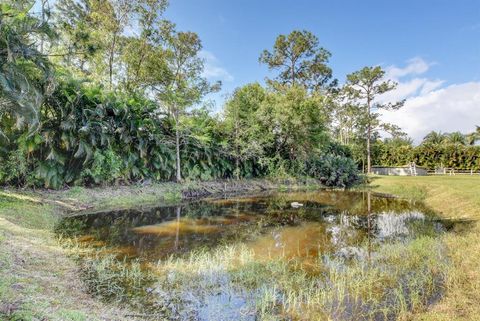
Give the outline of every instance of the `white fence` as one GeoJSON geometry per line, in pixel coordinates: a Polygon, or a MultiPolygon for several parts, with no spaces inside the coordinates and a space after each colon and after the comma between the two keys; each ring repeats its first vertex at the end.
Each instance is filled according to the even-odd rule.
{"type": "Polygon", "coordinates": [[[451,168],[438,168],[434,170],[428,170],[428,175],[447,175],[451,176],[460,175],[472,175],[470,176],[476,175],[480,175],[480,171],[459,169],[451,168]]]}

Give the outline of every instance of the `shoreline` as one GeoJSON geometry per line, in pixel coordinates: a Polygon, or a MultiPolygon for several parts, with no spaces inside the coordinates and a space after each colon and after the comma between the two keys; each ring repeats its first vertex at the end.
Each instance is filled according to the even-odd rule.
{"type": "MultiPolygon", "coordinates": [[[[277,181],[263,180],[245,180],[236,182],[231,181],[171,183],[158,183],[111,187],[80,188],[76,187],[59,191],[47,190],[25,190],[9,188],[0,190],[0,318],[64,320],[134,320],[132,311],[113,303],[105,303],[87,292],[79,274],[79,268],[67,249],[60,245],[53,232],[55,221],[70,213],[77,213],[86,209],[108,210],[114,208],[156,205],[173,205],[181,201],[219,196],[231,192],[257,193],[265,191],[312,190],[326,188],[314,180],[277,181]]],[[[447,234],[444,238],[452,265],[447,277],[445,293],[441,299],[427,310],[415,311],[406,317],[413,320],[470,320],[480,312],[480,308],[472,303],[480,299],[480,263],[475,254],[479,252],[480,222],[471,222],[469,229],[460,229],[447,234]]],[[[480,183],[480,178],[458,177],[384,177],[374,176],[370,184],[358,186],[352,191],[367,189],[387,197],[398,197],[417,202],[422,202],[443,218],[468,218],[477,220],[480,216],[480,199],[473,188],[480,183]]]]}
{"type": "Polygon", "coordinates": [[[227,194],[232,195],[239,193],[253,193],[278,190],[283,191],[317,189],[329,188],[314,179],[307,178],[305,179],[287,179],[283,180],[257,179],[233,180],[199,181],[177,183],[169,182],[98,187],[73,187],[59,190],[39,189],[27,189],[5,188],[0,191],[0,196],[10,197],[40,204],[48,204],[56,207],[61,211],[78,212],[76,211],[90,210],[121,209],[141,205],[149,204],[153,205],[162,203],[169,204],[185,200],[194,200],[227,194]]]}
{"type": "Polygon", "coordinates": [[[81,278],[79,268],[67,249],[61,246],[53,231],[56,221],[69,214],[89,209],[106,210],[116,208],[127,208],[135,206],[166,205],[185,200],[200,199],[217,195],[227,192],[240,192],[253,193],[262,191],[319,189],[325,187],[313,179],[276,181],[268,180],[255,180],[172,183],[155,183],[144,185],[87,188],[79,187],[56,191],[7,188],[0,189],[0,320],[100,320],[136,320],[135,313],[124,307],[114,303],[105,303],[101,299],[89,294],[81,278]]]}
{"type": "Polygon", "coordinates": [[[445,177],[435,176],[417,177],[373,176],[370,185],[371,190],[395,195],[402,198],[422,202],[434,211],[440,218],[463,220],[468,221],[466,225],[461,224],[455,229],[444,236],[443,240],[447,247],[447,254],[451,264],[447,276],[445,292],[443,297],[426,311],[419,311],[407,316],[408,320],[430,321],[445,320],[477,320],[480,313],[480,306],[476,303],[480,302],[480,260],[478,254],[480,250],[480,195],[477,190],[480,185],[480,177],[462,176],[449,176],[445,177]]]}

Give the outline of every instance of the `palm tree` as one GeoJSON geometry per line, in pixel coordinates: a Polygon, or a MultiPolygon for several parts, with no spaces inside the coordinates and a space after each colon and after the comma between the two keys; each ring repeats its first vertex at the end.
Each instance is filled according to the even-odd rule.
{"type": "Polygon", "coordinates": [[[457,131],[458,132],[455,132],[445,135],[445,141],[451,144],[458,145],[465,145],[466,143],[466,136],[461,133],[457,131]]]}
{"type": "Polygon", "coordinates": [[[475,145],[477,141],[480,141],[480,126],[476,126],[476,131],[471,133],[467,135],[466,134],[467,143],[470,145],[475,145]]]}
{"type": "Polygon", "coordinates": [[[446,135],[440,132],[432,131],[431,132],[427,134],[424,138],[422,142],[422,144],[432,144],[437,145],[435,144],[440,144],[444,143],[446,139],[446,135]]]}
{"type": "MultiPolygon", "coordinates": [[[[0,4],[0,117],[5,114],[9,114],[16,118],[18,124],[27,124],[34,128],[38,121],[38,115],[40,106],[52,83],[52,69],[47,57],[39,51],[37,41],[44,39],[51,39],[53,33],[48,24],[33,16],[29,12],[33,4],[25,1],[8,1],[0,4]]],[[[0,136],[3,135],[0,129],[0,136]]]]}

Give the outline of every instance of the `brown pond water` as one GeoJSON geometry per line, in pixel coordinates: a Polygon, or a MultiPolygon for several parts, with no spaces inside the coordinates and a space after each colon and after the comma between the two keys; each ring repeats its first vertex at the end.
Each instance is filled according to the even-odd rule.
{"type": "MultiPolygon", "coordinates": [[[[228,244],[241,244],[253,252],[258,261],[280,258],[299,261],[308,273],[316,272],[312,268],[320,258],[326,257],[344,260],[367,260],[384,244],[399,242],[408,242],[422,236],[435,236],[449,229],[449,224],[441,221],[422,205],[363,192],[333,191],[317,191],[313,192],[282,193],[210,199],[185,203],[177,206],[166,206],[81,214],[61,220],[56,229],[57,233],[77,240],[81,246],[100,248],[106,253],[112,253],[127,264],[135,258],[145,267],[154,266],[157,262],[177,257],[185,257],[193,251],[200,249],[212,250],[228,244]],[[298,207],[291,205],[295,202],[300,203],[298,207]]],[[[191,309],[196,310],[186,316],[179,312],[175,314],[177,319],[206,320],[256,320],[255,311],[248,316],[238,314],[241,308],[256,300],[251,294],[230,294],[225,297],[223,293],[204,298],[191,309]],[[212,316],[210,306],[222,312],[224,317],[212,316]],[[221,308],[228,300],[229,308],[221,308]]],[[[151,291],[152,284],[144,284],[141,289],[127,289],[134,297],[136,290],[139,295],[151,291]]]]}

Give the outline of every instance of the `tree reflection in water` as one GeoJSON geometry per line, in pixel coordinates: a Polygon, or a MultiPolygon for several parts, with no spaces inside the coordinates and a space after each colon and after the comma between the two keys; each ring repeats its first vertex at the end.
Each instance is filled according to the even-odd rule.
{"type": "Polygon", "coordinates": [[[347,258],[365,256],[369,259],[379,243],[412,238],[427,234],[435,234],[442,230],[441,224],[437,224],[429,211],[420,205],[375,195],[370,192],[361,192],[322,191],[303,193],[282,193],[252,197],[241,197],[225,199],[217,199],[187,203],[176,206],[114,211],[84,215],[64,219],[56,228],[57,232],[72,237],[84,240],[86,244],[101,244],[112,249],[123,249],[117,254],[129,258],[140,258],[145,261],[153,261],[173,255],[182,255],[198,248],[210,248],[234,242],[243,242],[256,251],[259,256],[314,257],[325,254],[330,254],[347,258]],[[293,208],[289,205],[295,201],[305,205],[300,208],[293,208]],[[361,249],[366,244],[366,254],[361,249]]]}

